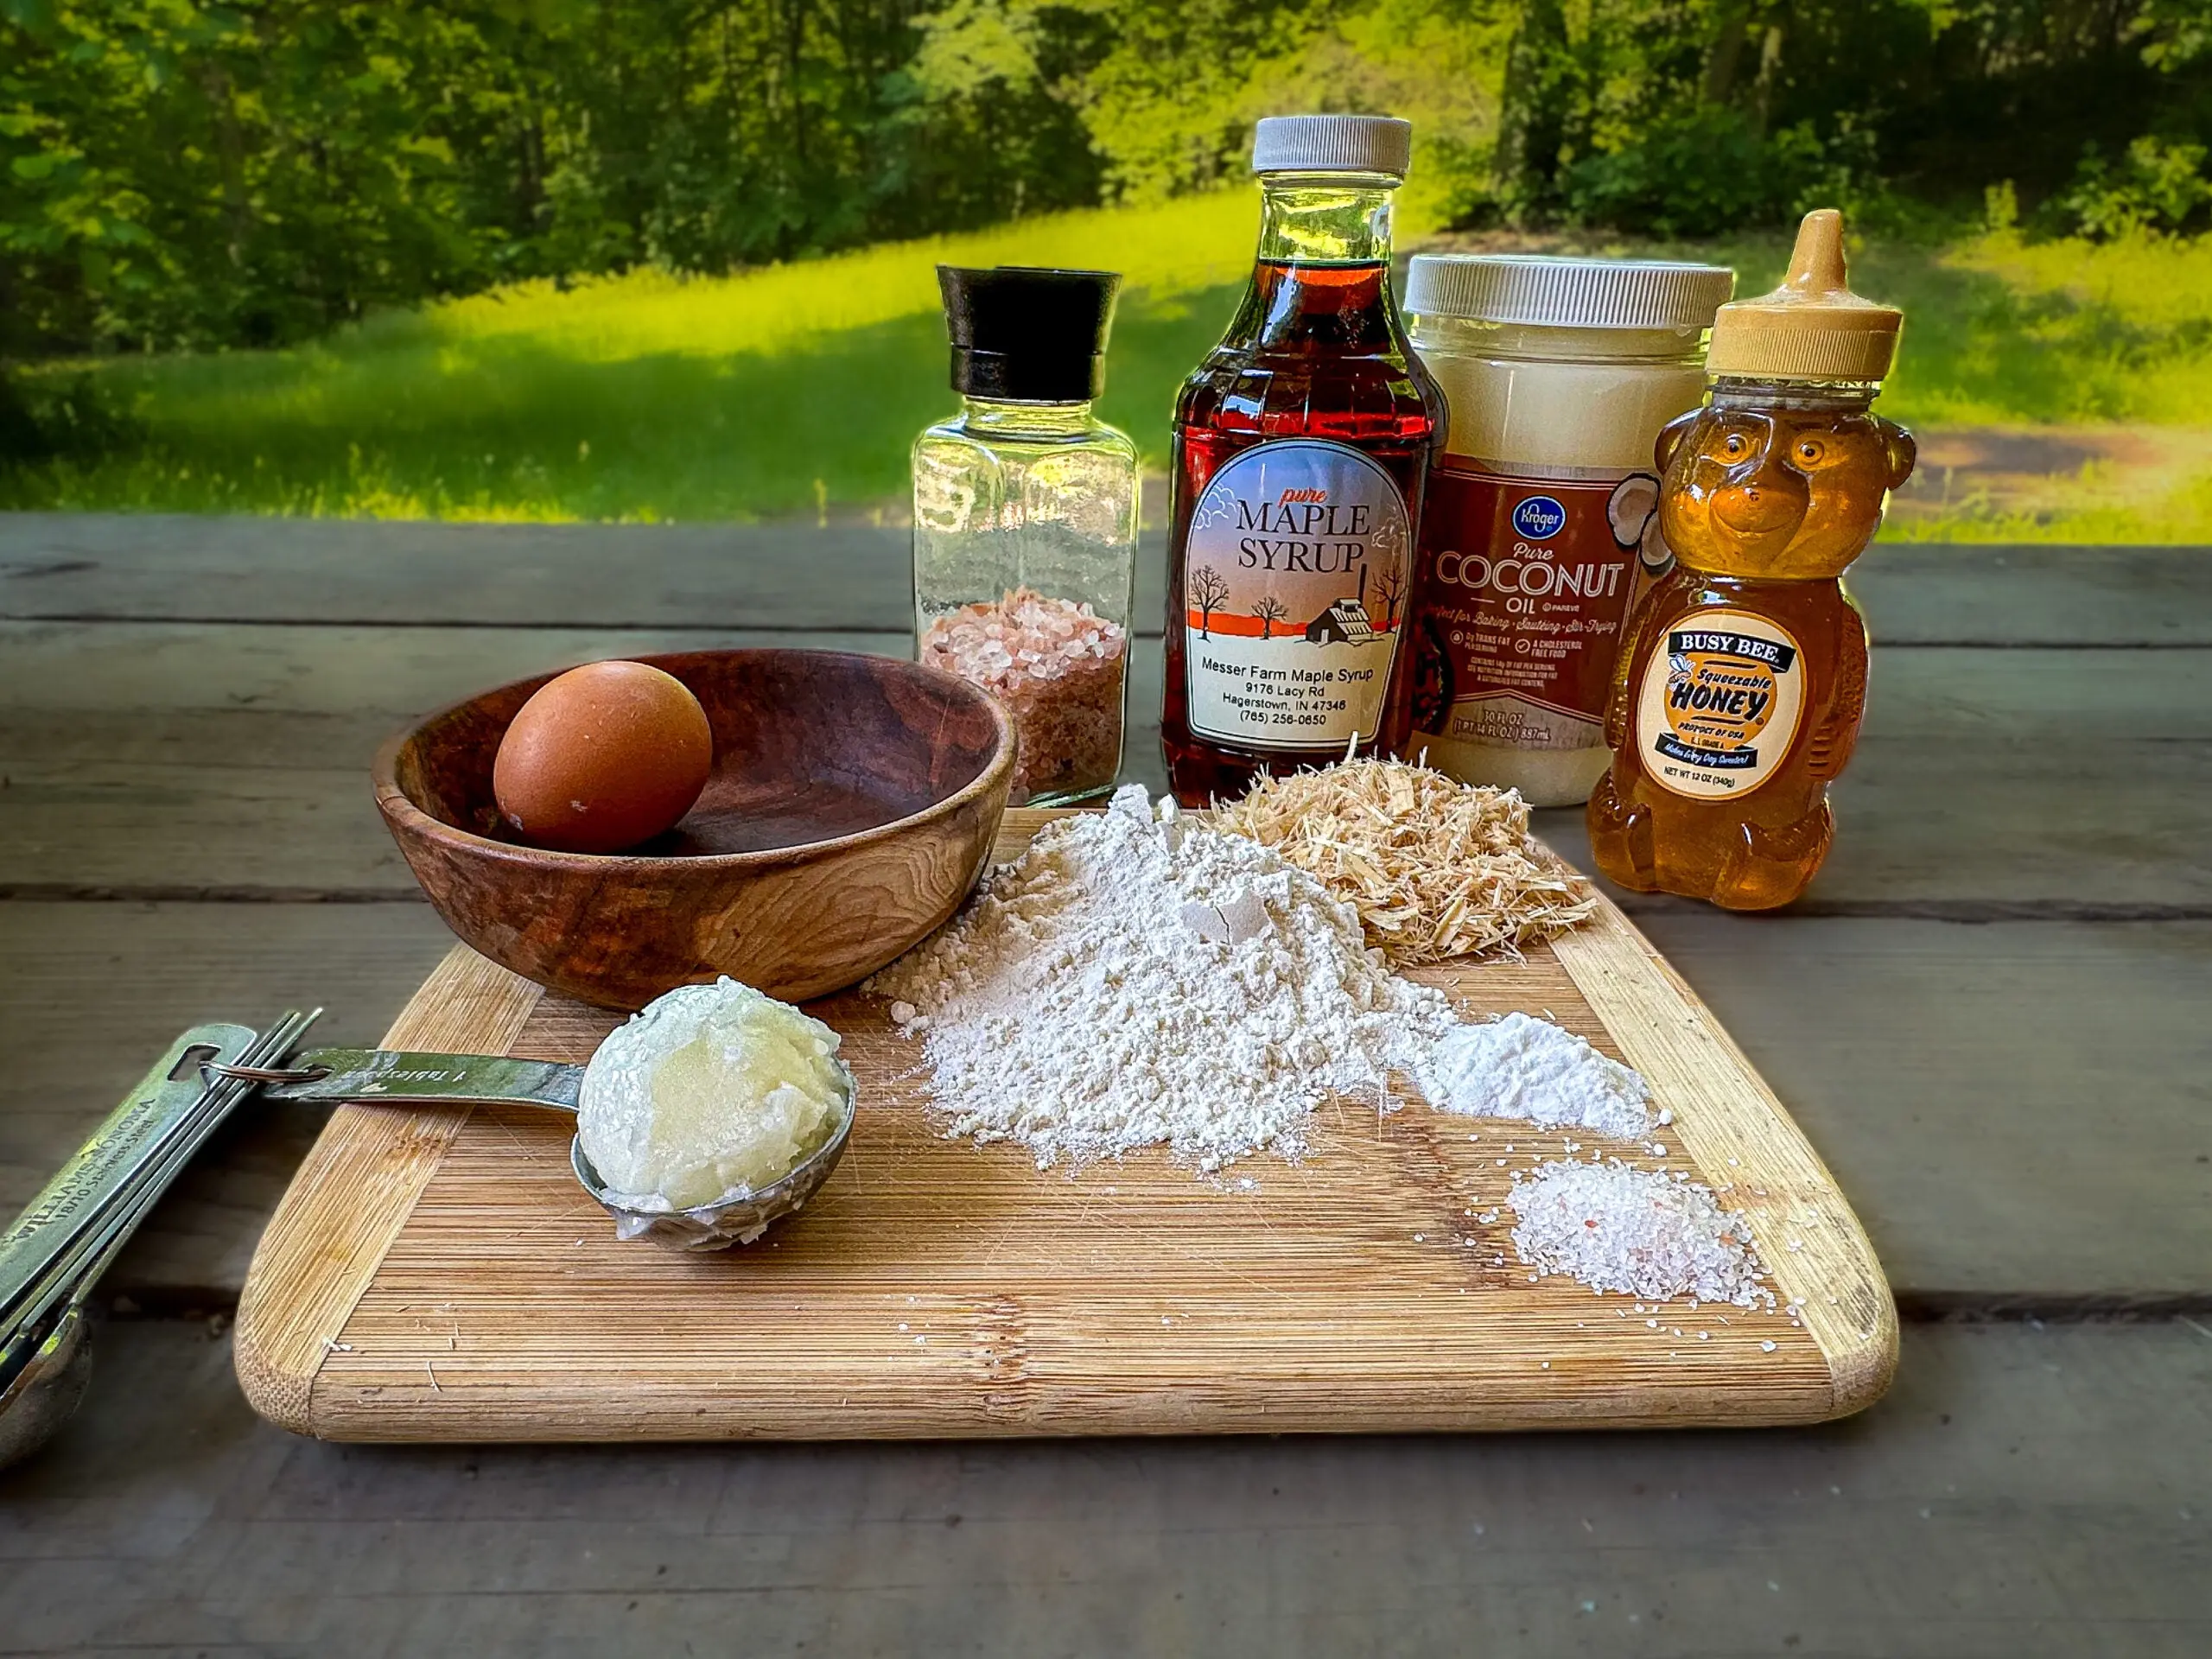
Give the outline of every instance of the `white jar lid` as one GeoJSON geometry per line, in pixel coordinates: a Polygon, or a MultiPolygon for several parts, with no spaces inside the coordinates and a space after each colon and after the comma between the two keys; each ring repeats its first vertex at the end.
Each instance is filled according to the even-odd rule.
{"type": "Polygon", "coordinates": [[[1412,124],[1395,118],[1358,115],[1300,115],[1262,118],[1255,124],[1252,162],[1253,172],[1366,172],[1403,178],[1409,170],[1412,124]]]}
{"type": "Polygon", "coordinates": [[[1711,327],[1717,309],[1733,293],[1734,272],[1728,267],[1659,261],[1592,259],[1530,255],[1421,254],[1411,258],[1403,303],[1406,311],[1499,323],[1619,329],[1701,328],[1711,327]]]}

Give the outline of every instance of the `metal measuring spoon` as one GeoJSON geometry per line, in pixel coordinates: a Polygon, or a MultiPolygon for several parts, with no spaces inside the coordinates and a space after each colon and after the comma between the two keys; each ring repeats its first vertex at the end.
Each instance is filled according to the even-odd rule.
{"type": "Polygon", "coordinates": [[[0,1395],[0,1467],[1,1471],[42,1446],[73,1414],[89,1385],[92,1354],[87,1312],[82,1300],[73,1301],[36,1341],[12,1381],[0,1395]]]}
{"type": "MultiPolygon", "coordinates": [[[[576,1113],[584,1066],[492,1056],[327,1048],[286,1057],[316,1014],[289,1014],[264,1036],[237,1025],[197,1027],[183,1035],[26,1211],[0,1236],[0,1469],[42,1446],[77,1408],[90,1377],[89,1295],[137,1227],[191,1156],[238,1103],[257,1092],[265,1099],[334,1104],[353,1102],[401,1106],[512,1105],[576,1113]]],[[[614,1219],[619,1237],[645,1237],[689,1250],[718,1249],[757,1240],[773,1223],[801,1209],[836,1166],[851,1135],[857,1089],[849,1068],[833,1061],[844,1084],[844,1110],[826,1142],[775,1184],[684,1211],[652,1210],[607,1189],[574,1138],[570,1165],[581,1185],[614,1219]]]]}
{"type": "MultiPolygon", "coordinates": [[[[503,1104],[576,1112],[586,1068],[582,1065],[486,1056],[340,1049],[308,1050],[291,1068],[251,1072],[267,1098],[285,1101],[416,1105],[503,1104]]],[[[634,1196],[613,1192],[590,1163],[578,1135],[571,1141],[570,1167],[582,1188],[614,1218],[621,1239],[644,1237],[689,1250],[712,1250],[752,1243],[775,1222],[799,1210],[834,1170],[850,1136],[856,1099],[856,1081],[842,1062],[831,1061],[843,1083],[844,1108],[825,1143],[779,1180],[756,1192],[736,1192],[706,1205],[681,1210],[645,1207],[634,1196]]],[[[232,1067],[230,1075],[249,1075],[243,1068],[232,1067]]]]}

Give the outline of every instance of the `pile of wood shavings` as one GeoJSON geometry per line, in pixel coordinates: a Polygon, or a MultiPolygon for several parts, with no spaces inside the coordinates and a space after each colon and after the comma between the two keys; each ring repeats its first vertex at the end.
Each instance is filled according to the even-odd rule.
{"type": "Polygon", "coordinates": [[[1365,760],[1262,781],[1242,799],[1217,811],[1214,823],[1273,849],[1285,861],[1313,875],[1358,912],[1370,942],[1399,963],[1434,963],[1550,938],[1588,918],[1598,902],[1585,883],[1529,834],[1528,806],[1516,791],[1461,785],[1439,772],[1396,761],[1365,760]]]}

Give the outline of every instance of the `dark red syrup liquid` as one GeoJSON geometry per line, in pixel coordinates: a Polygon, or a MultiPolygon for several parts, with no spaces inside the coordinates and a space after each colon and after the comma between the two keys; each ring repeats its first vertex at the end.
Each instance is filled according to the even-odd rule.
{"type": "MultiPolygon", "coordinates": [[[[1387,263],[1319,265],[1262,261],[1226,337],[1183,385],[1176,411],[1161,741],[1172,791],[1180,804],[1195,808],[1241,797],[1257,779],[1326,764],[1312,751],[1232,747],[1192,734],[1188,725],[1187,648],[1183,605],[1191,515],[1216,471],[1237,453],[1263,442],[1295,438],[1333,440],[1358,448],[1394,476],[1417,527],[1428,466],[1447,426],[1443,394],[1407,342],[1391,300],[1387,263]]],[[[1411,733],[1412,648],[1401,635],[1375,740],[1360,749],[1389,756],[1402,753],[1411,733]]]]}

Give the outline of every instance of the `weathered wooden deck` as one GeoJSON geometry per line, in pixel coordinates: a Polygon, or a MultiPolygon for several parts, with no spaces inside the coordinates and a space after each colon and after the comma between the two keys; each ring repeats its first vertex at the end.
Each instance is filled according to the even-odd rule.
{"type": "MultiPolygon", "coordinates": [[[[1842,789],[1840,848],[1805,906],[1764,919],[1646,899],[1630,906],[1777,1086],[1866,1218],[1909,1320],[1897,1389],[1864,1418],[1815,1431],[1718,1435],[937,1446],[371,1451],[295,1441],[252,1419],[234,1389],[221,1328],[257,1230],[315,1124],[272,1114],[231,1133],[167,1202],[107,1287],[117,1302],[87,1410],[45,1457],[0,1479],[0,1651],[586,1652],[685,1644],[842,1652],[1433,1651],[2197,1655],[2212,1643],[2212,554],[2200,550],[1889,550],[1870,556],[1857,583],[1879,642],[1867,734],[1842,789]]],[[[324,1001],[327,1039],[372,1039],[446,944],[369,804],[366,756],[403,720],[473,689],[562,661],[676,645],[764,639],[900,650],[906,601],[903,538],[868,531],[471,527],[26,517],[0,518],[0,1210],[18,1206],[181,1025],[324,1001]]],[[[1134,708],[1157,707],[1157,640],[1139,653],[1134,708]]],[[[1129,776],[1160,781],[1150,726],[1132,735],[1129,776]]],[[[1562,850],[1582,845],[1572,813],[1543,815],[1562,850]]]]}

